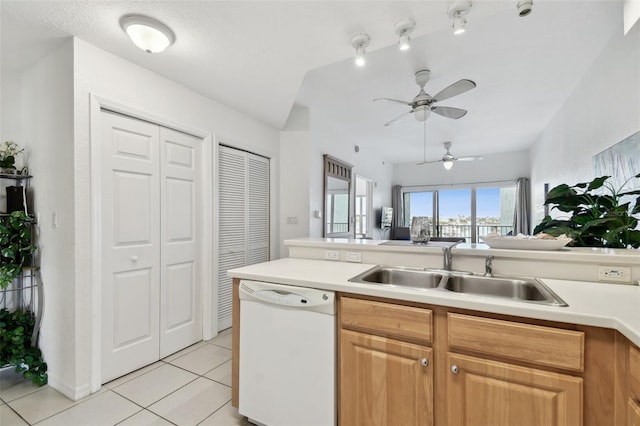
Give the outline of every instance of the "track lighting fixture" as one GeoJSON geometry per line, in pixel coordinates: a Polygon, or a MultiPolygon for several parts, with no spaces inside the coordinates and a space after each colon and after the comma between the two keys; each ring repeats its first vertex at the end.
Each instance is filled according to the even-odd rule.
{"type": "Polygon", "coordinates": [[[366,34],[363,33],[355,35],[352,39],[352,46],[356,49],[355,60],[356,65],[360,67],[364,66],[366,61],[365,59],[366,49],[370,42],[370,37],[366,34]]]}
{"type": "Polygon", "coordinates": [[[400,50],[408,50],[410,47],[410,35],[413,31],[415,27],[415,21],[410,18],[406,18],[397,22],[395,26],[395,33],[399,36],[398,45],[400,50]]]}
{"type": "Polygon", "coordinates": [[[517,7],[518,13],[521,18],[530,14],[532,10],[533,2],[532,0],[518,0],[517,7]]]}
{"type": "Polygon", "coordinates": [[[452,25],[454,34],[457,35],[461,34],[465,32],[467,23],[466,16],[469,12],[472,6],[471,0],[453,0],[449,2],[448,10],[447,15],[448,13],[449,18],[453,20],[453,24],[452,25]]]}
{"type": "Polygon", "coordinates": [[[175,36],[171,29],[162,23],[152,18],[142,15],[125,15],[120,20],[120,24],[122,28],[136,46],[148,53],[156,53],[164,51],[168,47],[175,42],[175,36]]]}

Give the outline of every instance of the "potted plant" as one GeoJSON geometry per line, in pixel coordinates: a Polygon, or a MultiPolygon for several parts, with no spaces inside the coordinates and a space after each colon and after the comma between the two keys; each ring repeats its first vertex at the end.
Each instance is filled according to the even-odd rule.
{"type": "Polygon", "coordinates": [[[36,248],[32,243],[31,236],[31,230],[32,220],[27,214],[22,211],[15,211],[0,221],[0,289],[5,289],[12,283],[14,279],[20,275],[24,266],[28,266],[31,261],[31,257],[36,248]]]}
{"type": "Polygon", "coordinates": [[[24,151],[24,148],[22,148],[14,142],[10,141],[5,141],[0,147],[0,169],[2,173],[9,174],[16,174],[16,169],[15,164],[16,156],[24,151]]]}
{"type": "Polygon", "coordinates": [[[32,341],[33,330],[35,326],[35,316],[33,312],[16,310],[11,312],[3,307],[0,311],[0,367],[11,365],[15,365],[15,371],[21,373],[24,378],[31,379],[34,384],[41,386],[48,382],[47,365],[44,361],[40,350],[32,341]]]}
{"type": "Polygon", "coordinates": [[[640,179],[640,173],[627,180],[620,188],[614,188],[608,180],[610,176],[597,177],[590,182],[580,183],[570,186],[566,184],[558,185],[549,191],[545,204],[562,212],[570,213],[569,217],[552,218],[548,215],[534,228],[534,234],[542,232],[555,236],[563,234],[573,239],[571,246],[581,247],[636,248],[640,247],[640,232],[637,217],[640,213],[640,190],[624,190],[625,186],[633,179],[640,179]]]}

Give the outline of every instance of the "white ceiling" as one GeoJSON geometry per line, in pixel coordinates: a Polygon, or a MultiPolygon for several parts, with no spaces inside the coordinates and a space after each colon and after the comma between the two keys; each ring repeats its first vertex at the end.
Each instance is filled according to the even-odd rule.
{"type": "Polygon", "coordinates": [[[386,129],[381,125],[404,112],[403,105],[370,101],[377,96],[411,100],[419,91],[412,74],[422,68],[430,68],[432,73],[425,90],[432,95],[463,77],[477,82],[478,88],[440,104],[470,110],[461,120],[451,120],[432,114],[427,123],[428,159],[442,156],[441,142],[453,140],[452,152],[458,156],[486,154],[524,149],[530,146],[615,31],[622,31],[622,1],[536,0],[530,17],[518,18],[514,0],[476,0],[468,18],[468,32],[456,38],[451,33],[446,1],[137,1],[0,1],[3,70],[25,70],[47,51],[72,35],[158,73],[203,94],[280,129],[284,125],[294,102],[309,107],[313,116],[329,121],[334,131],[347,141],[378,151],[383,159],[393,162],[414,161],[423,157],[422,126],[412,119],[386,129]],[[178,40],[163,54],[148,55],[135,47],[118,26],[120,16],[130,13],[140,13],[155,17],[171,27],[178,40]],[[407,53],[397,50],[394,23],[407,16],[417,22],[412,48],[407,53]],[[365,68],[355,68],[350,38],[360,31],[372,36],[365,68]]]}

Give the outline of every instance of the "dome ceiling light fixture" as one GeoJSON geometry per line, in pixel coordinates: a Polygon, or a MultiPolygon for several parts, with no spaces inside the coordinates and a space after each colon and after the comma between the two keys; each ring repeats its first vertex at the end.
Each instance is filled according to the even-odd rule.
{"type": "Polygon", "coordinates": [[[364,66],[366,62],[365,56],[366,52],[366,48],[367,48],[370,42],[370,38],[367,34],[362,33],[355,35],[352,39],[351,44],[356,50],[355,60],[355,64],[360,67],[364,66]]]}
{"type": "Polygon", "coordinates": [[[467,23],[466,16],[469,12],[472,6],[471,0],[453,0],[449,2],[447,14],[448,14],[449,18],[453,20],[452,28],[455,35],[459,35],[465,32],[467,23]]]}
{"type": "Polygon", "coordinates": [[[120,25],[125,32],[136,46],[148,53],[158,53],[163,51],[175,42],[175,35],[169,27],[157,20],[144,15],[132,14],[123,16],[120,20],[120,25]]]}
{"type": "Polygon", "coordinates": [[[401,51],[409,50],[410,46],[410,36],[413,31],[415,27],[415,21],[410,18],[406,18],[399,21],[395,24],[395,31],[399,38],[398,42],[398,46],[401,51]]]}

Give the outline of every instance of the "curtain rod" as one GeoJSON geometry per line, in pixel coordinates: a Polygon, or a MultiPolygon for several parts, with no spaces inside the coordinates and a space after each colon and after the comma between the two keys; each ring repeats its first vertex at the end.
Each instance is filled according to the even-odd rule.
{"type": "Polygon", "coordinates": [[[427,187],[439,187],[459,185],[475,185],[480,184],[501,183],[508,182],[517,183],[519,178],[514,179],[504,180],[490,181],[478,182],[464,183],[466,182],[443,184],[433,184],[411,185],[398,185],[404,188],[427,187]]]}

